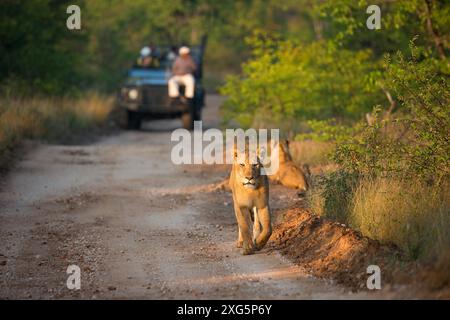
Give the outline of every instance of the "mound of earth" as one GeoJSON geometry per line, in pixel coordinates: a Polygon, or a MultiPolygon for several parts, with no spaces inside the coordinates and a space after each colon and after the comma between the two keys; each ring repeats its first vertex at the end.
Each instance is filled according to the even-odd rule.
{"type": "Polygon", "coordinates": [[[278,250],[289,259],[302,266],[314,276],[334,279],[338,282],[353,289],[364,288],[368,277],[367,270],[368,265],[378,265],[381,269],[384,285],[392,280],[392,273],[387,271],[392,269],[391,262],[394,255],[399,255],[398,251],[393,247],[382,245],[378,242],[370,239],[344,225],[334,222],[325,220],[309,212],[303,208],[295,207],[287,209],[281,209],[274,213],[279,222],[275,224],[269,247],[274,250],[278,250]]]}

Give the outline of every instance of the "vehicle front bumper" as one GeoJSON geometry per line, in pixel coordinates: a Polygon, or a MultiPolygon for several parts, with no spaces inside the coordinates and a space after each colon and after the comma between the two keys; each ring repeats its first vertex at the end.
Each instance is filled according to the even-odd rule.
{"type": "Polygon", "coordinates": [[[119,106],[128,110],[136,112],[145,114],[162,115],[166,115],[168,116],[173,115],[177,115],[181,114],[190,110],[189,104],[177,100],[173,101],[169,100],[165,105],[146,104],[139,102],[120,101],[119,106]]]}

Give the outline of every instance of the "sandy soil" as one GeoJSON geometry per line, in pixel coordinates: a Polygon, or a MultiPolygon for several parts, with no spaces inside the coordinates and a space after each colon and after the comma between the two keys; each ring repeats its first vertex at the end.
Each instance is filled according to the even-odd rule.
{"type": "MultiPolygon", "coordinates": [[[[254,255],[244,257],[234,245],[237,235],[237,230],[229,191],[213,188],[228,175],[228,169],[223,166],[175,166],[170,160],[170,132],[181,125],[178,120],[147,122],[141,132],[122,132],[102,138],[93,144],[68,146],[40,144],[28,151],[1,184],[0,199],[0,299],[128,298],[173,299],[318,299],[331,298],[344,299],[381,297],[365,289],[356,293],[330,280],[315,278],[299,264],[294,264],[272,245],[254,255]],[[73,263],[81,268],[81,290],[68,290],[66,268],[73,263]]],[[[272,186],[271,204],[275,212],[289,206],[301,205],[301,200],[294,191],[280,186],[272,186]]],[[[219,97],[209,96],[204,114],[205,127],[217,127],[219,97]]]]}

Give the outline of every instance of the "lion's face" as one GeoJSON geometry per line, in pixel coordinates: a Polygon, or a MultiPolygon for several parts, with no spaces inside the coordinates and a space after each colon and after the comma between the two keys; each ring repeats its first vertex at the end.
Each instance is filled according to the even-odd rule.
{"type": "Polygon", "coordinates": [[[246,188],[250,189],[254,189],[258,188],[259,184],[259,179],[261,172],[261,164],[259,159],[257,156],[251,157],[247,151],[241,154],[235,153],[235,157],[234,164],[236,176],[238,181],[246,188]]]}

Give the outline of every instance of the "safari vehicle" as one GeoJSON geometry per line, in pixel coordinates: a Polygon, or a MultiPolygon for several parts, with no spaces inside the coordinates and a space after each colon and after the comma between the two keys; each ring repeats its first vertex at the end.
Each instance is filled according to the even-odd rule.
{"type": "Polygon", "coordinates": [[[173,61],[169,59],[169,54],[176,47],[160,47],[156,49],[158,62],[158,66],[143,67],[135,65],[127,71],[127,77],[124,83],[120,88],[117,98],[117,107],[122,110],[123,118],[122,123],[125,128],[135,130],[139,129],[143,119],[181,118],[184,128],[189,129],[193,129],[193,122],[201,120],[201,112],[204,105],[205,96],[205,92],[202,85],[202,72],[203,56],[206,43],[206,37],[203,37],[200,45],[190,47],[191,55],[197,65],[197,70],[194,76],[196,81],[194,97],[191,104],[184,97],[184,86],[180,85],[180,98],[176,99],[171,99],[168,95],[168,80],[172,77],[171,68],[173,61]]]}

